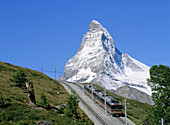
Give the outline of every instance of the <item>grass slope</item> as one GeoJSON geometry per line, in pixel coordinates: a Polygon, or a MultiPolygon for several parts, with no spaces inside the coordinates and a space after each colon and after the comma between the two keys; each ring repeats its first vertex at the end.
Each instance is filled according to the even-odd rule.
{"type": "Polygon", "coordinates": [[[8,78],[12,78],[14,73],[15,73],[19,70],[17,69],[22,69],[27,76],[27,79],[31,80],[34,84],[34,88],[35,96],[37,104],[41,104],[41,96],[43,92],[46,95],[48,104],[56,106],[60,105],[62,103],[66,103],[67,99],[68,99],[69,95],[62,85],[56,81],[47,76],[40,72],[34,71],[29,69],[16,66],[6,63],[0,61],[0,103],[5,105],[0,105],[0,124],[35,124],[37,121],[41,120],[45,120],[49,121],[54,124],[60,125],[60,124],[64,125],[73,124],[93,124],[82,110],[79,109],[79,114],[80,118],[77,120],[78,119],[64,117],[62,114],[55,112],[51,110],[44,111],[35,109],[28,106],[28,100],[27,93],[23,92],[26,91],[18,87],[14,86],[13,87],[14,83],[10,82],[8,78]]]}

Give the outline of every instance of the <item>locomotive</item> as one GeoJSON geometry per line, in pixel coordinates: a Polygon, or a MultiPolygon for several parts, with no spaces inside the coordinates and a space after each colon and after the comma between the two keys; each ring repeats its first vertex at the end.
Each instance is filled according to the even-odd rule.
{"type": "Polygon", "coordinates": [[[93,100],[97,103],[103,108],[105,108],[105,97],[106,99],[106,109],[109,114],[113,116],[124,116],[123,112],[122,111],[122,107],[123,107],[121,103],[117,101],[113,98],[110,96],[106,96],[108,95],[104,96],[104,94],[98,89],[93,87],[93,88],[90,86],[92,85],[86,84],[84,86],[84,93],[85,93],[90,97],[92,97],[92,91],[93,89],[93,100]]]}

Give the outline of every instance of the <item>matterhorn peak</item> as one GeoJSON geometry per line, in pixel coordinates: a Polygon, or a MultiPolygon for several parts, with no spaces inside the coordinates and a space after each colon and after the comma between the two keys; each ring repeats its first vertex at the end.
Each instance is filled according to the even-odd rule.
{"type": "Polygon", "coordinates": [[[149,67],[132,58],[132,57],[127,54],[123,54],[115,47],[114,42],[111,36],[107,30],[106,30],[98,21],[94,20],[90,23],[89,28],[89,32],[86,33],[83,37],[83,39],[80,47],[78,51],[74,57],[68,60],[68,61],[65,66],[65,70],[63,75],[59,79],[75,82],[88,83],[92,83],[97,84],[107,89],[111,89],[115,90],[120,87],[123,86],[128,86],[137,89],[150,95],[151,95],[151,90],[149,86],[148,85],[147,87],[146,78],[149,78],[149,67]]]}
{"type": "Polygon", "coordinates": [[[94,20],[90,23],[89,28],[89,32],[95,31],[99,31],[99,30],[103,31],[104,28],[98,21],[94,20]]]}
{"type": "Polygon", "coordinates": [[[93,23],[101,25],[98,21],[94,20],[93,19],[91,23],[93,23]]]}

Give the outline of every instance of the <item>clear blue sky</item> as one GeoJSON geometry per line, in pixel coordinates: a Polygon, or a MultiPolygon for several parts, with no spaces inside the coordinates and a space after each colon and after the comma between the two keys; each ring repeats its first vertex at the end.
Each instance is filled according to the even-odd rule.
{"type": "MultiPolygon", "coordinates": [[[[81,43],[83,36],[88,30],[89,25],[92,20],[96,20],[102,24],[109,32],[113,38],[116,46],[121,52],[126,53],[149,66],[162,64],[170,66],[170,0],[0,0],[0,61],[11,63],[19,66],[26,67],[40,71],[42,65],[44,71],[54,71],[55,66],[58,72],[59,71],[63,72],[65,64],[69,58],[75,55],[81,43]]],[[[48,75],[54,78],[54,73],[44,72],[48,75]]],[[[57,73],[57,77],[62,74],[57,73]]]]}

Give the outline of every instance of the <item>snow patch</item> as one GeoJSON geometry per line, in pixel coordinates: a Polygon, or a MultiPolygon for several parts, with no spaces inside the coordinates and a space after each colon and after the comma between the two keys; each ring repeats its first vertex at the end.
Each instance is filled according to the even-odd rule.
{"type": "Polygon", "coordinates": [[[92,72],[90,68],[89,67],[86,69],[84,68],[79,70],[79,72],[75,75],[67,80],[67,81],[74,82],[81,80],[79,79],[83,79],[87,78],[88,79],[82,82],[85,83],[89,83],[96,77],[96,73],[92,72]]]}

